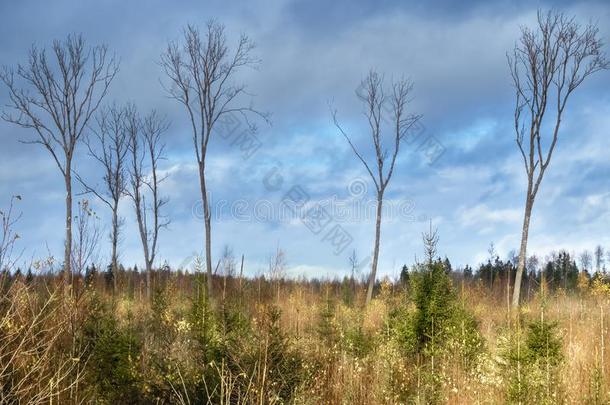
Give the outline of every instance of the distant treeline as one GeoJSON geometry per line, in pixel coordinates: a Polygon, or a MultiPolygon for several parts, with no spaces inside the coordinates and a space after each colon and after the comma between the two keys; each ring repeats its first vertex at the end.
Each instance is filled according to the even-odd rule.
{"type": "MultiPolygon", "coordinates": [[[[290,290],[296,285],[305,286],[313,293],[318,294],[329,287],[348,301],[352,300],[357,291],[365,290],[368,282],[368,274],[364,273],[326,278],[300,276],[279,278],[263,273],[253,276],[226,274],[218,270],[212,275],[214,290],[226,294],[253,291],[256,299],[265,302],[274,296],[278,290],[290,290]]],[[[595,279],[606,281],[606,271],[605,266],[594,272],[578,265],[569,252],[562,250],[557,253],[552,253],[540,267],[536,257],[530,258],[521,286],[527,301],[543,284],[550,290],[576,291],[595,279]]],[[[442,265],[455,284],[464,283],[477,286],[501,297],[512,285],[517,267],[515,260],[504,259],[497,256],[482,263],[475,269],[468,265],[462,268],[454,268],[448,258],[437,258],[436,262],[442,265]]],[[[120,264],[115,275],[110,264],[104,270],[93,265],[86,267],[84,274],[73,274],[73,284],[76,291],[91,287],[112,294],[116,279],[117,288],[132,297],[143,297],[146,293],[146,272],[138,267],[125,267],[120,264]]],[[[178,290],[190,293],[196,284],[197,272],[192,270],[176,269],[165,263],[162,267],[153,269],[151,280],[153,290],[166,287],[170,279],[178,290]]],[[[20,266],[13,273],[6,269],[0,271],[0,279],[5,290],[18,278],[28,284],[38,283],[48,285],[60,280],[62,270],[37,271],[30,268],[24,271],[20,266]]],[[[382,282],[388,282],[394,288],[408,288],[410,275],[421,266],[416,264],[412,266],[404,265],[396,279],[387,277],[376,281],[375,293],[379,292],[382,282]]]]}

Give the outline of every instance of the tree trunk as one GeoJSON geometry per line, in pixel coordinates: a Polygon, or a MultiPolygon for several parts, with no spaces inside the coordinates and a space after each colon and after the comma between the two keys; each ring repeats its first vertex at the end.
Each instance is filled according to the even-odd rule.
{"type": "Polygon", "coordinates": [[[147,299],[150,303],[151,295],[151,282],[152,262],[149,252],[147,234],[142,232],[143,226],[141,228],[141,236],[144,249],[145,262],[146,268],[146,293],[147,299]]]}
{"type": "Polygon", "coordinates": [[[239,281],[239,288],[240,302],[242,299],[243,292],[242,288],[243,278],[244,258],[244,254],[242,254],[240,270],[239,281]]]}
{"type": "Polygon", "coordinates": [[[148,254],[146,254],[147,257],[145,258],[146,264],[146,296],[148,301],[150,302],[151,296],[151,280],[152,264],[148,258],[148,254]]]}
{"type": "Polygon", "coordinates": [[[383,192],[378,192],[377,199],[376,224],[375,241],[374,243],[373,258],[366,299],[365,304],[367,307],[372,298],[373,289],[375,284],[379,253],[380,239],[381,226],[382,212],[383,196],[383,192]]]}
{"type": "Polygon", "coordinates": [[[71,268],[72,238],[72,195],[71,172],[71,164],[67,162],[65,176],[66,197],[65,201],[66,207],[65,228],[66,232],[65,239],[64,266],[64,284],[68,286],[71,282],[71,277],[72,273],[71,268]]]}
{"type": "Polygon", "coordinates": [[[140,236],[143,248],[146,268],[146,292],[147,298],[150,302],[151,294],[151,281],[152,261],[149,254],[148,239],[147,233],[144,225],[145,215],[141,206],[141,197],[138,190],[135,191],[134,203],[136,210],[136,214],[140,236]]]}
{"type": "Polygon", "coordinates": [[[113,290],[115,294],[117,290],[118,266],[117,252],[118,238],[118,202],[115,202],[113,206],[112,219],[112,236],[111,240],[112,246],[112,251],[111,264],[113,275],[113,290]]]}
{"type": "Polygon", "coordinates": [[[521,285],[523,273],[525,268],[527,253],[527,246],[530,221],[534,200],[534,198],[531,193],[531,182],[528,187],[526,201],[525,209],[522,232],[521,242],[518,265],[516,273],[513,293],[512,306],[515,308],[519,306],[521,285]]]}
{"type": "Polygon", "coordinates": [[[213,284],[212,281],[212,271],[211,248],[211,216],[205,178],[205,166],[203,162],[199,162],[199,170],[201,191],[204,213],[205,235],[205,246],[206,262],[207,284],[208,296],[211,297],[213,284]]]}

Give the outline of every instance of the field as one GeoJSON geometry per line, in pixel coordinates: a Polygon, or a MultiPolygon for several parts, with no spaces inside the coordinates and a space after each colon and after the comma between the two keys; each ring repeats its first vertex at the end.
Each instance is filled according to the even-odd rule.
{"type": "Polygon", "coordinates": [[[575,287],[567,291],[537,277],[526,280],[529,299],[517,314],[511,311],[506,292],[505,274],[497,273],[491,284],[478,273],[468,278],[457,272],[448,272],[444,262],[434,261],[402,273],[401,281],[379,283],[373,301],[364,308],[365,284],[349,278],[333,281],[250,278],[217,275],[214,279],[214,298],[206,297],[202,273],[162,270],[154,272],[154,292],[150,302],[146,298],[142,274],[129,270],[118,273],[116,293],[107,274],[91,271],[64,287],[53,275],[4,275],[0,328],[1,403],[215,403],[380,404],[411,403],[608,403],[607,318],[609,291],[601,273],[592,281],[582,272],[575,287]]]}

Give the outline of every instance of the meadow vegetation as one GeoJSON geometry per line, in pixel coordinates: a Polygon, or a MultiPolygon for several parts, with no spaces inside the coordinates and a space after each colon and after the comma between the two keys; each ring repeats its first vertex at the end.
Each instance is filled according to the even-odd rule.
{"type": "MultiPolygon", "coordinates": [[[[153,293],[150,300],[146,299],[145,275],[136,269],[121,269],[116,275],[90,268],[66,287],[57,275],[35,270],[2,273],[2,300],[0,304],[0,403],[90,403],[273,404],[517,403],[608,403],[609,395],[606,311],[610,308],[610,281],[603,272],[580,271],[567,252],[556,256],[539,271],[530,271],[522,286],[528,297],[518,311],[512,308],[507,290],[516,269],[515,263],[494,258],[475,270],[453,270],[449,261],[435,256],[436,237],[425,236],[426,260],[404,269],[397,280],[385,279],[376,284],[373,302],[365,307],[367,280],[348,277],[332,280],[271,278],[266,274],[252,279],[234,275],[230,268],[219,268],[213,279],[214,298],[208,296],[204,261],[196,259],[189,269],[160,268],[152,273],[153,293]],[[567,260],[571,274],[560,267],[567,260]]],[[[236,261],[229,256],[222,266],[233,267],[236,261]]]]}

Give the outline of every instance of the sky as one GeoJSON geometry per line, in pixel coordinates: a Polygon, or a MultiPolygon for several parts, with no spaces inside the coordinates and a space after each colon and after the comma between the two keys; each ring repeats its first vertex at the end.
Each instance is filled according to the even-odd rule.
{"type": "MultiPolygon", "coordinates": [[[[505,56],[519,37],[520,27],[534,24],[537,8],[554,7],[584,22],[597,22],[603,40],[610,44],[610,3],[603,1],[409,1],[316,0],[186,1],[12,1],[0,0],[0,65],[12,66],[26,61],[29,46],[48,47],[54,39],[64,39],[69,33],[81,33],[90,45],[106,44],[120,61],[120,69],[105,100],[105,104],[133,102],[143,114],[155,108],[171,122],[165,137],[167,156],[160,168],[168,177],[161,190],[170,199],[165,211],[172,224],[162,231],[157,265],[166,261],[173,267],[191,268],[194,256],[203,254],[203,226],[197,169],[186,113],[163,89],[166,79],[158,62],[169,41],[179,40],[186,23],[202,27],[212,18],[225,25],[230,46],[245,32],[257,45],[253,53],[262,61],[257,69],[243,70],[235,80],[247,84],[250,96],[239,101],[271,114],[271,123],[257,122],[257,149],[244,150],[236,140],[246,126],[239,118],[224,125],[211,142],[207,171],[213,211],[213,262],[228,245],[237,257],[245,255],[245,274],[265,272],[269,258],[278,248],[285,250],[289,276],[334,277],[349,273],[349,255],[355,250],[365,273],[374,238],[374,186],[333,123],[330,110],[336,110],[341,124],[367,155],[367,123],[355,92],[370,68],[383,74],[386,82],[405,77],[414,83],[409,112],[423,115],[414,140],[404,143],[388,191],[382,230],[379,274],[396,277],[404,263],[410,264],[423,255],[421,234],[431,225],[439,230],[438,254],[449,257],[454,266],[475,265],[487,259],[490,242],[502,258],[519,246],[526,181],[513,131],[514,94],[505,56]],[[307,207],[325,207],[325,228],[318,229],[291,211],[287,203],[296,192],[307,196],[307,207]],[[340,247],[332,243],[339,230],[344,238],[340,247]]],[[[610,71],[592,76],[574,93],[562,124],[559,144],[536,201],[530,232],[529,251],[542,256],[559,249],[577,252],[600,245],[610,249],[610,161],[606,142],[610,128],[610,71]]],[[[52,256],[61,261],[65,193],[61,175],[46,150],[19,141],[33,138],[33,132],[0,121],[0,207],[7,207],[12,195],[20,195],[17,250],[23,251],[21,263],[52,256]]],[[[143,266],[143,256],[130,200],[124,198],[119,209],[124,222],[119,258],[126,265],[143,266]]],[[[93,196],[77,192],[76,200],[87,198],[95,209],[103,232],[97,262],[109,263],[109,210],[93,196]]],[[[82,146],[77,150],[76,170],[93,185],[100,184],[99,169],[82,146]]],[[[0,106],[8,102],[6,88],[0,87],[0,106]]]]}

